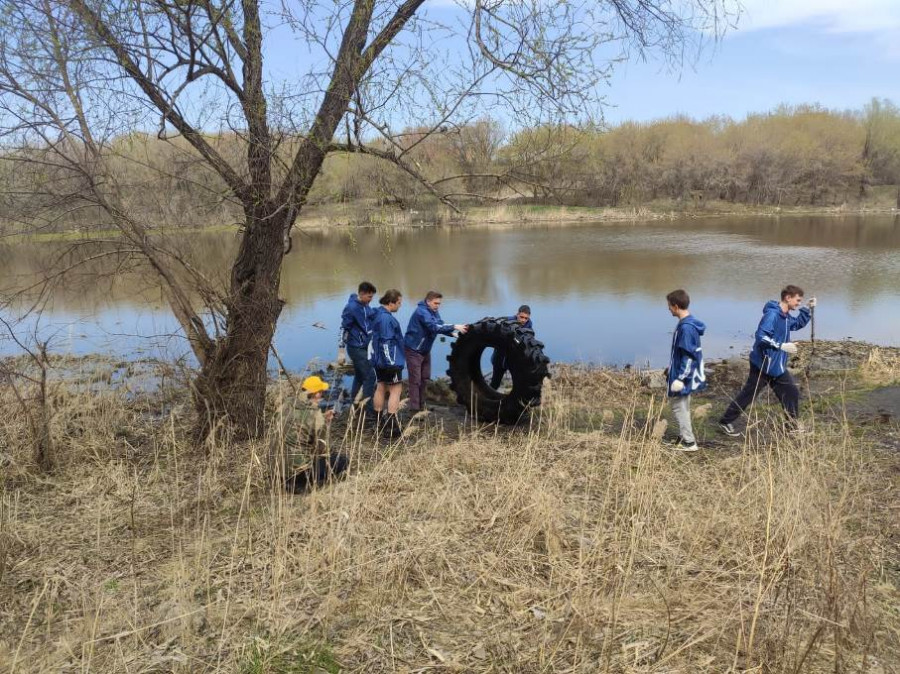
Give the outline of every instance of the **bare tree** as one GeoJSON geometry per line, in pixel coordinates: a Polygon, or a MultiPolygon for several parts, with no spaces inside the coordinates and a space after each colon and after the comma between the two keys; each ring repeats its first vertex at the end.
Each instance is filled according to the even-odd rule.
{"type": "Polygon", "coordinates": [[[404,143],[393,129],[425,127],[423,138],[479,118],[498,108],[522,124],[583,119],[599,109],[599,84],[610,75],[612,64],[631,53],[656,50],[675,63],[728,24],[730,0],[461,0],[456,4],[418,0],[103,0],[1,0],[0,9],[0,125],[7,160],[35,166],[52,166],[55,173],[52,195],[35,195],[67,209],[90,208],[119,230],[124,244],[153,269],[201,367],[194,386],[201,431],[225,420],[247,437],[262,432],[267,354],[283,302],[278,295],[280,275],[292,228],[329,151],[366,152],[402,167],[448,205],[453,200],[418,170],[413,159],[416,143],[404,143]],[[180,141],[215,177],[223,196],[242,213],[242,234],[227,284],[216,288],[169,245],[162,244],[124,199],[115,144],[126,134],[154,128],[161,138],[180,141]],[[267,45],[277,41],[279,50],[293,50],[308,67],[285,78],[266,68],[267,45]],[[230,157],[221,140],[227,135],[241,150],[230,157]]]}

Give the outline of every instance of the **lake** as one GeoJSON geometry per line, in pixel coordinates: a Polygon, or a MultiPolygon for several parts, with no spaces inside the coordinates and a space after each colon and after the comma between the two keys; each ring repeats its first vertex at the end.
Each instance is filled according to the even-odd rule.
{"type": "MultiPolygon", "coordinates": [[[[665,293],[682,286],[692,295],[691,311],[708,325],[703,348],[708,359],[747,351],[765,302],[778,296],[781,286],[793,282],[819,298],[815,336],[824,339],[850,338],[892,345],[900,345],[900,216],[700,218],[649,222],[345,230],[294,233],[294,251],[286,258],[281,291],[286,303],[275,343],[288,368],[301,370],[314,358],[329,360],[335,355],[341,309],[361,279],[371,280],[381,291],[396,286],[406,297],[399,318],[404,328],[416,302],[431,288],[444,292],[443,318],[449,322],[466,322],[490,315],[510,315],[523,303],[531,304],[536,331],[552,360],[662,366],[668,358],[669,341],[675,322],[666,309],[665,293]]],[[[170,358],[185,354],[186,346],[152,282],[141,277],[79,275],[63,283],[41,321],[41,334],[52,335],[52,351],[77,354],[100,352],[132,357],[143,355],[170,358]]],[[[25,284],[63,245],[25,243],[0,246],[0,288],[25,284]]],[[[236,249],[236,234],[184,234],[175,244],[211,277],[226,278],[222,270],[236,249]]],[[[435,354],[438,374],[450,343],[438,343],[435,354]]],[[[0,348],[10,353],[10,343],[2,342],[0,348]]],[[[798,338],[808,339],[809,327],[798,338]]]]}

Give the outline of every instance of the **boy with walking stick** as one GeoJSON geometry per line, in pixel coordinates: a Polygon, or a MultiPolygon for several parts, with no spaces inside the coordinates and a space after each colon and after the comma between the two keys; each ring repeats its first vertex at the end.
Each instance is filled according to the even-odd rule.
{"type": "Polygon", "coordinates": [[[761,388],[767,385],[772,389],[787,414],[792,432],[803,433],[804,429],[799,420],[799,390],[787,368],[788,355],[797,353],[797,345],[791,342],[790,333],[802,329],[810,320],[816,301],[813,296],[803,308],[804,291],[798,286],[788,285],[781,292],[781,299],[767,302],[755,335],[755,340],[750,356],[750,373],[745,384],[719,421],[721,432],[732,437],[738,437],[742,434],[734,428],[733,423],[738,417],[755,399],[761,388]],[[799,311],[795,316],[791,311],[799,311]]]}

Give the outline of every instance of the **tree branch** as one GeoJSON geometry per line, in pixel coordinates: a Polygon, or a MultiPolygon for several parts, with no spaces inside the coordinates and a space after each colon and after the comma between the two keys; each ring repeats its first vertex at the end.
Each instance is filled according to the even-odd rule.
{"type": "Polygon", "coordinates": [[[70,6],[115,56],[117,62],[159,110],[167,121],[173,125],[179,132],[211,165],[236,195],[243,200],[248,197],[248,186],[231,166],[175,108],[173,103],[168,102],[159,87],[140,69],[125,47],[99,15],[95,12],[82,0],[71,0],[70,6]]]}

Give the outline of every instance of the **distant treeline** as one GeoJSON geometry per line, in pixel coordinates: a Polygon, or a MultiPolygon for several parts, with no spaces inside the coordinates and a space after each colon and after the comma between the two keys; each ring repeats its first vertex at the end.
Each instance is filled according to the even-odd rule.
{"type": "MultiPolygon", "coordinates": [[[[812,106],[782,107],[738,121],[720,116],[701,121],[678,117],[645,123],[626,122],[608,129],[549,126],[508,133],[496,121],[484,119],[462,127],[448,126],[435,133],[409,128],[391,142],[376,141],[369,146],[382,154],[400,154],[409,171],[372,154],[337,152],[330,154],[309,198],[309,205],[355,202],[412,208],[436,203],[436,194],[461,205],[496,201],[583,206],[627,206],[662,200],[696,204],[711,200],[753,205],[824,206],[868,202],[873,193],[883,194],[883,205],[900,205],[900,108],[889,101],[875,99],[862,110],[839,112],[812,106]]],[[[136,132],[110,143],[108,167],[96,177],[116,193],[124,206],[151,226],[196,226],[242,221],[241,211],[228,199],[226,187],[192,152],[181,138],[164,140],[136,132]]],[[[100,210],[80,201],[84,178],[55,162],[53,153],[34,144],[26,148],[7,149],[0,161],[0,226],[6,231],[22,231],[27,223],[52,230],[102,227],[105,219],[100,210]]],[[[210,141],[238,168],[245,163],[239,139],[234,134],[210,135],[210,141]]],[[[293,141],[283,137],[279,149],[286,157],[293,141]]]]}

